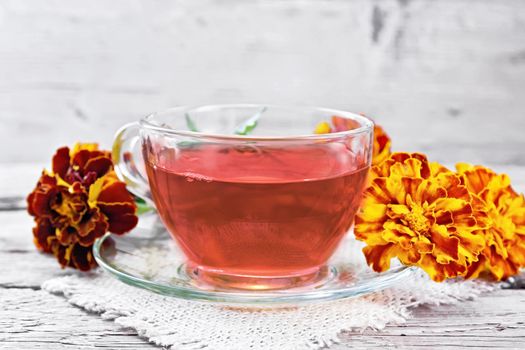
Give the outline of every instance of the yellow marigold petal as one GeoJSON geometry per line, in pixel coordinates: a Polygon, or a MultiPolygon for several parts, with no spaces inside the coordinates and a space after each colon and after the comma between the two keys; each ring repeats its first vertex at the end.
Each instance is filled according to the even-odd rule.
{"type": "Polygon", "coordinates": [[[489,191],[496,192],[503,188],[505,188],[509,187],[511,183],[510,178],[508,175],[504,174],[500,174],[498,175],[494,175],[488,183],[486,187],[489,191]]]}
{"type": "Polygon", "coordinates": [[[458,251],[460,255],[464,257],[469,262],[479,261],[478,255],[482,252],[485,247],[485,239],[480,231],[473,232],[466,230],[457,231],[457,236],[460,242],[458,247],[458,251]]]}
{"type": "Polygon", "coordinates": [[[397,256],[398,258],[403,264],[408,265],[415,265],[421,260],[422,256],[418,250],[416,249],[411,245],[410,244],[407,248],[399,249],[397,252],[397,256]]]}
{"type": "Polygon", "coordinates": [[[506,203],[505,214],[512,217],[513,221],[518,225],[525,225],[525,199],[523,195],[516,195],[508,200],[506,203]]]}
{"type": "Polygon", "coordinates": [[[504,243],[502,239],[499,235],[495,234],[491,234],[487,239],[487,246],[491,252],[487,256],[490,264],[496,263],[500,258],[506,260],[508,257],[508,251],[505,247],[504,243]]]}
{"type": "Polygon", "coordinates": [[[387,209],[387,205],[380,203],[370,203],[364,206],[363,206],[360,212],[359,216],[363,221],[370,222],[380,222],[385,220],[386,216],[387,209]]]}
{"type": "Polygon", "coordinates": [[[386,215],[391,218],[393,219],[395,218],[399,218],[410,213],[410,212],[409,208],[405,205],[401,204],[390,204],[386,205],[386,215]]]}
{"type": "Polygon", "coordinates": [[[387,244],[385,245],[367,246],[363,248],[363,252],[369,265],[377,272],[382,272],[387,271],[390,267],[390,263],[391,259],[395,256],[395,246],[392,244],[387,244]]]}
{"type": "Polygon", "coordinates": [[[421,237],[420,239],[415,241],[414,245],[418,252],[422,254],[428,254],[433,252],[435,246],[429,239],[425,237],[421,237]]]}
{"type": "Polygon", "coordinates": [[[518,242],[514,245],[508,248],[509,255],[514,263],[518,266],[522,267],[525,266],[525,239],[521,238],[519,242],[518,242]]]}
{"type": "Polygon", "coordinates": [[[473,166],[469,164],[463,163],[459,163],[455,165],[458,173],[464,177],[466,185],[468,190],[476,194],[481,193],[489,182],[495,175],[491,170],[486,168],[477,166],[473,166]]]}
{"type": "Polygon", "coordinates": [[[450,235],[446,227],[441,225],[434,225],[431,230],[431,238],[435,245],[433,253],[436,258],[436,261],[440,264],[444,264],[448,263],[452,261],[457,261],[459,256],[458,255],[459,239],[450,235]]]}
{"type": "Polygon", "coordinates": [[[468,171],[473,169],[475,167],[471,164],[461,162],[456,164],[456,171],[461,174],[462,174],[468,171]]]}
{"type": "Polygon", "coordinates": [[[329,123],[327,122],[321,122],[317,124],[314,130],[314,133],[317,134],[324,134],[331,133],[331,127],[329,123]]]}
{"type": "Polygon", "coordinates": [[[77,153],[82,150],[94,151],[98,150],[98,143],[76,143],[73,147],[70,153],[71,156],[75,155],[77,153]]]}
{"type": "Polygon", "coordinates": [[[437,210],[444,210],[448,211],[452,213],[459,212],[465,212],[472,213],[472,208],[469,202],[462,199],[452,198],[437,198],[434,203],[434,208],[437,210]]]}
{"type": "Polygon", "coordinates": [[[487,262],[487,267],[494,278],[499,281],[503,279],[504,277],[509,276],[515,273],[510,268],[507,263],[505,258],[497,254],[491,254],[487,262]]]}
{"type": "MultiPolygon", "coordinates": [[[[411,228],[406,226],[407,225],[397,223],[393,221],[388,221],[382,226],[385,230],[385,232],[388,231],[392,232],[396,237],[400,237],[405,236],[409,238],[417,235],[411,228]]],[[[385,236],[385,233],[383,233],[383,237],[388,241],[385,236]]],[[[395,240],[391,240],[390,242],[395,242],[395,240]]]]}
{"type": "Polygon", "coordinates": [[[505,240],[511,240],[515,237],[516,233],[516,226],[510,217],[500,217],[497,223],[500,230],[500,234],[502,239],[505,240]]]}
{"type": "Polygon", "coordinates": [[[436,176],[440,174],[447,174],[452,172],[449,169],[437,162],[429,162],[429,166],[430,170],[432,176],[436,176]]]}
{"type": "Polygon", "coordinates": [[[379,164],[388,158],[388,157],[390,153],[391,143],[390,139],[385,145],[383,149],[379,152],[374,154],[373,161],[372,159],[372,164],[379,164]]]}
{"type": "Polygon", "coordinates": [[[102,177],[98,179],[89,187],[88,202],[91,208],[96,206],[97,199],[101,191],[106,180],[104,177],[102,177]]]}
{"type": "Polygon", "coordinates": [[[427,160],[424,155],[416,153],[395,152],[395,153],[390,154],[389,158],[371,168],[371,173],[372,177],[388,177],[394,172],[400,176],[411,176],[415,174],[419,174],[425,179],[430,173],[427,160]],[[392,171],[392,167],[395,167],[394,171],[392,171]]]}
{"type": "Polygon", "coordinates": [[[448,278],[454,278],[459,276],[463,276],[467,271],[467,266],[453,262],[446,264],[440,264],[429,255],[425,255],[419,264],[424,271],[427,272],[432,279],[437,282],[441,282],[448,278]]]}
{"type": "Polygon", "coordinates": [[[475,194],[471,196],[472,200],[471,201],[471,205],[473,210],[472,214],[476,221],[477,225],[480,229],[486,229],[492,224],[492,220],[489,215],[487,206],[485,202],[475,194]]]}
{"type": "Polygon", "coordinates": [[[384,132],[383,128],[376,124],[374,126],[374,131],[373,154],[373,158],[372,162],[375,166],[375,164],[379,164],[386,160],[389,156],[391,152],[391,140],[389,136],[384,132]]]}
{"type": "Polygon", "coordinates": [[[380,236],[380,232],[382,232],[383,228],[383,222],[374,222],[370,223],[366,221],[362,221],[362,220],[358,215],[356,217],[354,228],[354,233],[357,239],[361,240],[366,241],[368,236],[376,235],[380,236]]]}
{"type": "Polygon", "coordinates": [[[422,180],[420,184],[414,192],[413,190],[414,195],[413,199],[418,203],[422,204],[426,202],[431,203],[446,196],[447,192],[444,188],[440,186],[437,182],[428,180],[422,180]]]}
{"type": "Polygon", "coordinates": [[[392,165],[390,169],[390,174],[395,174],[400,176],[409,177],[420,177],[424,178],[428,177],[429,168],[426,159],[414,158],[409,158],[401,162],[397,162],[392,165]]]}
{"type": "Polygon", "coordinates": [[[403,181],[399,181],[397,177],[393,176],[385,179],[384,190],[388,193],[389,197],[395,201],[394,203],[403,203],[407,193],[406,189],[406,185],[403,181]]]}

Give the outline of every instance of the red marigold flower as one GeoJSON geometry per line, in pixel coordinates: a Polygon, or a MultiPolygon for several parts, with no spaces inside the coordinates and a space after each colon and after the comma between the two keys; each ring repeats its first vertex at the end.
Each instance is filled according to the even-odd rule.
{"type": "Polygon", "coordinates": [[[108,231],[118,234],[122,234],[131,230],[137,225],[136,207],[133,198],[127,191],[124,183],[119,181],[114,172],[110,152],[98,150],[97,144],[77,144],[71,152],[68,147],[59,148],[53,157],[51,174],[44,170],[35,188],[27,198],[29,214],[33,216],[36,224],[33,229],[34,243],[39,250],[55,255],[62,267],[68,266],[85,271],[97,266],[91,251],[94,241],[108,231]]]}

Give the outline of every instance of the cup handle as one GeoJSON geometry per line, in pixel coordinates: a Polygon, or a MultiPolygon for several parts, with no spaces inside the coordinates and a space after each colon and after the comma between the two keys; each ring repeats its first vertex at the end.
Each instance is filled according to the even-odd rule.
{"type": "Polygon", "coordinates": [[[112,150],[112,157],[115,171],[120,180],[124,182],[131,193],[145,201],[150,207],[155,208],[148,182],[148,181],[137,168],[135,159],[135,155],[140,154],[140,137],[139,133],[140,127],[138,122],[134,122],[125,125],[118,130],[114,138],[112,150]]]}

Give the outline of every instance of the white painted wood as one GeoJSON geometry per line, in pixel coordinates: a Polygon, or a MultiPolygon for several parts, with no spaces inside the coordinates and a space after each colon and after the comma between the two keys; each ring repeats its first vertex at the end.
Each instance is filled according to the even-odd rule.
{"type": "MultiPolygon", "coordinates": [[[[33,246],[30,230],[32,225],[31,218],[23,211],[0,211],[0,292],[0,349],[86,349],[96,347],[111,349],[145,349],[154,347],[131,331],[72,306],[63,299],[40,290],[41,283],[49,278],[75,272],[60,269],[53,257],[38,253],[33,246]]],[[[342,343],[330,348],[335,350],[388,347],[394,348],[419,349],[423,347],[436,348],[497,348],[520,349],[525,342],[525,290],[502,290],[473,301],[452,305],[419,308],[414,311],[414,318],[403,325],[389,326],[383,331],[347,332],[342,337],[342,343]]],[[[10,164],[0,168],[0,200],[6,192],[11,195],[25,193],[33,187],[42,166],[27,164],[18,165],[10,164]]],[[[517,190],[525,191],[525,166],[495,166],[496,171],[506,171],[512,177],[517,190]]]]}
{"type": "Polygon", "coordinates": [[[40,290],[9,288],[0,288],[0,348],[5,349],[91,349],[95,348],[116,349],[153,349],[157,347],[136,336],[135,332],[118,326],[113,322],[103,320],[99,317],[88,313],[69,304],[65,299],[40,290]]]}
{"type": "Polygon", "coordinates": [[[521,0],[385,0],[381,1],[273,0],[174,0],[90,1],[0,0],[0,162],[45,161],[57,146],[78,141],[98,141],[108,146],[117,127],[151,112],[179,104],[201,104],[227,102],[256,102],[322,105],[349,109],[374,116],[393,137],[395,149],[428,152],[435,160],[525,164],[525,116],[525,2],[521,0]]]}
{"type": "MultiPolygon", "coordinates": [[[[415,318],[400,326],[389,326],[383,331],[347,332],[342,337],[342,343],[329,347],[334,350],[388,347],[389,348],[418,349],[425,347],[432,349],[457,348],[477,348],[520,349],[525,341],[525,328],[523,316],[525,312],[525,291],[510,290],[497,292],[474,301],[462,303],[456,306],[442,306],[429,309],[421,308],[415,312],[415,318]]],[[[63,298],[51,295],[45,292],[28,289],[0,289],[0,304],[2,308],[0,320],[0,349],[84,349],[97,347],[111,349],[145,349],[154,348],[132,332],[68,304],[63,298]]]]}

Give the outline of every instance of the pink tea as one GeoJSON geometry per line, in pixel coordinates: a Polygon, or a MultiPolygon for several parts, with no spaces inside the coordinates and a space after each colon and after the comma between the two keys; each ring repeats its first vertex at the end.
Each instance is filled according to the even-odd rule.
{"type": "Polygon", "coordinates": [[[326,263],[351,225],[360,201],[361,193],[366,181],[368,167],[360,160],[342,143],[334,143],[302,145],[286,145],[277,147],[233,146],[202,143],[194,143],[175,149],[157,149],[146,141],[144,148],[144,155],[149,182],[158,212],[165,225],[186,255],[192,265],[202,270],[232,275],[262,277],[297,276],[315,271],[326,263]]]}

